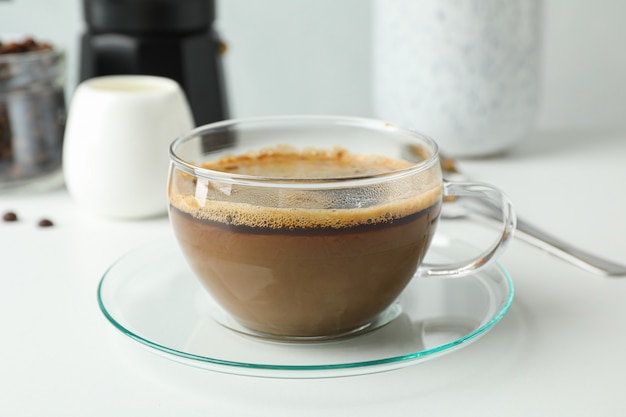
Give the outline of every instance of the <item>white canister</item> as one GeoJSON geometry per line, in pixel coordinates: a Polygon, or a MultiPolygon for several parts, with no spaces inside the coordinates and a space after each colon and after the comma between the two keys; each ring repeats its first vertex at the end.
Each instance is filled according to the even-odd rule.
{"type": "Polygon", "coordinates": [[[532,129],[538,108],[540,92],[540,60],[542,36],[542,1],[537,0],[373,0],[373,104],[376,117],[419,130],[435,138],[445,153],[451,156],[483,156],[505,151],[532,129]]]}
{"type": "Polygon", "coordinates": [[[175,81],[161,77],[138,75],[117,75],[92,78],[79,84],[72,98],[65,133],[63,149],[63,170],[66,184],[70,195],[80,206],[93,213],[104,217],[124,219],[137,219],[165,214],[167,210],[167,196],[166,189],[169,161],[169,146],[176,137],[194,127],[193,116],[183,91],[175,81]]]}

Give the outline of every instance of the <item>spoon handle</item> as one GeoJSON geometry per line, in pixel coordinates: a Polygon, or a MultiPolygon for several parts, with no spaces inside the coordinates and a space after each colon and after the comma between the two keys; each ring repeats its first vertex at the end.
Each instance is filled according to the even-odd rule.
{"type": "Polygon", "coordinates": [[[518,216],[517,223],[516,236],[525,241],[547,252],[588,271],[608,277],[626,277],[626,266],[611,261],[588,252],[565,242],[549,234],[524,220],[518,216]]]}
{"type": "MultiPolygon", "coordinates": [[[[518,214],[515,236],[524,241],[557,257],[583,269],[602,276],[619,278],[620,277],[626,278],[626,265],[616,263],[569,244],[554,236],[540,229],[522,218],[518,214]]],[[[449,181],[457,181],[461,182],[468,181],[467,177],[458,170],[455,160],[440,155],[442,170],[445,179],[449,181]]],[[[479,209],[475,211],[487,216],[487,218],[494,218],[498,212],[488,204],[481,204],[483,210],[479,209]]]]}
{"type": "MultiPolygon", "coordinates": [[[[622,277],[626,278],[626,265],[620,264],[598,256],[580,248],[570,244],[544,231],[518,215],[515,236],[521,240],[574,265],[588,271],[601,276],[618,278],[622,277]]],[[[498,213],[493,206],[480,200],[475,204],[464,204],[472,212],[481,215],[485,218],[492,220],[498,220],[498,213]]]]}

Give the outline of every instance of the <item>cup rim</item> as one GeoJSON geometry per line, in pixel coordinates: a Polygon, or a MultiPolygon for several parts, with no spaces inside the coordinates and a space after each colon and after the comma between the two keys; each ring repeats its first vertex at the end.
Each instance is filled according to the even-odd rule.
{"type": "Polygon", "coordinates": [[[111,75],[105,75],[93,77],[86,80],[81,83],[78,88],[83,89],[87,88],[91,91],[104,95],[118,95],[122,94],[126,96],[153,94],[151,95],[167,94],[180,91],[180,86],[176,81],[170,78],[161,76],[138,74],[115,74],[111,75]],[[132,88],[123,88],[131,86],[132,88]]]}
{"type": "Polygon", "coordinates": [[[373,184],[405,177],[424,171],[439,163],[439,148],[436,142],[430,137],[416,130],[403,127],[390,122],[370,118],[351,116],[321,115],[283,115],[281,116],[262,116],[243,118],[234,118],[202,125],[174,139],[169,148],[170,160],[176,168],[189,174],[211,180],[247,185],[273,187],[283,187],[287,185],[297,186],[301,188],[330,188],[349,185],[354,186],[373,184]],[[416,138],[430,148],[431,154],[427,157],[406,167],[375,174],[355,176],[349,176],[322,178],[291,178],[249,175],[223,172],[202,167],[196,163],[184,159],[177,154],[177,149],[185,143],[211,131],[215,131],[239,124],[253,124],[289,122],[293,123],[298,121],[309,122],[325,122],[347,126],[351,125],[365,127],[372,129],[384,129],[393,130],[416,138]]]}

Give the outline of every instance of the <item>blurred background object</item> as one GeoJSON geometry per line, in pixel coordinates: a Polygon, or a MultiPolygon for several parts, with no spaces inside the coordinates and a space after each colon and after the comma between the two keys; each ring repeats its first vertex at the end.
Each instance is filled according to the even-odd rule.
{"type": "Polygon", "coordinates": [[[59,178],[62,161],[62,144],[66,113],[64,89],[65,71],[63,52],[57,49],[47,42],[25,36],[2,36],[0,40],[0,189],[13,188],[24,185],[32,185],[38,182],[56,183],[55,178],[59,178]]]}
{"type": "MultiPolygon", "coordinates": [[[[325,113],[355,115],[372,115],[371,62],[373,12],[370,0],[217,0],[215,27],[229,47],[224,57],[225,81],[231,116],[238,117],[283,113],[325,113]]],[[[542,55],[542,99],[536,129],[594,130],[626,128],[626,84],[623,80],[626,69],[626,49],[622,48],[621,40],[626,38],[626,26],[622,24],[626,11],[626,3],[621,0],[545,0],[544,45],[542,55]]],[[[14,0],[10,2],[0,2],[0,26],[5,32],[34,33],[62,46],[68,53],[68,91],[73,91],[78,82],[79,36],[85,31],[80,2],[73,0],[14,0]]]]}
{"type": "Polygon", "coordinates": [[[543,20],[542,0],[373,0],[373,108],[376,117],[425,132],[435,138],[446,154],[454,157],[491,155],[504,151],[523,138],[533,128],[540,102],[540,79],[543,20]]]}
{"type": "Polygon", "coordinates": [[[82,0],[84,15],[87,28],[81,39],[80,60],[80,81],[99,76],[112,75],[152,75],[174,79],[183,88],[189,101],[197,124],[204,124],[225,119],[227,115],[221,63],[221,41],[213,27],[215,16],[215,5],[213,0],[82,0]]]}
{"type": "Polygon", "coordinates": [[[147,75],[130,74],[92,77],[84,81],[77,87],[70,103],[63,145],[63,169],[65,184],[70,195],[84,210],[103,217],[122,219],[137,219],[165,215],[168,206],[166,194],[162,191],[167,180],[169,161],[168,149],[173,139],[193,129],[193,117],[190,106],[180,85],[170,78],[147,75]]]}

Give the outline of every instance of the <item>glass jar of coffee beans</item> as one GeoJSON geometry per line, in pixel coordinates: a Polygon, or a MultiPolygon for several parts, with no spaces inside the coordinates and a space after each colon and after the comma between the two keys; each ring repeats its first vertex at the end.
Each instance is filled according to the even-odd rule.
{"type": "Polygon", "coordinates": [[[3,40],[0,36],[0,189],[14,187],[53,177],[60,177],[63,138],[66,115],[64,88],[64,55],[47,43],[28,38],[12,40],[3,40]]]}

